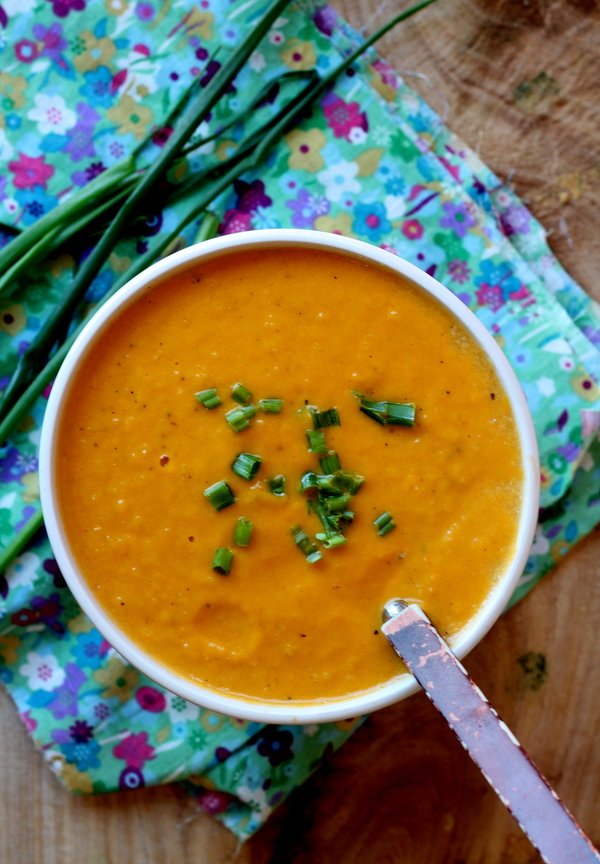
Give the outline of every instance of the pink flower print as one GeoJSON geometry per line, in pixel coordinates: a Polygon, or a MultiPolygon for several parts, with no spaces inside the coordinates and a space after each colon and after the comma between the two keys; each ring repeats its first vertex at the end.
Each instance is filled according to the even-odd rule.
{"type": "Polygon", "coordinates": [[[243,212],[233,209],[225,212],[223,223],[219,227],[219,234],[231,234],[250,230],[252,226],[252,217],[250,213],[243,212]]]}
{"type": "Polygon", "coordinates": [[[26,189],[34,186],[39,185],[45,188],[48,180],[52,177],[55,171],[54,167],[45,163],[44,156],[38,157],[30,157],[23,153],[19,153],[19,158],[15,161],[9,162],[9,170],[14,173],[13,183],[16,188],[21,189],[26,189]]]}
{"type": "Polygon", "coordinates": [[[141,708],[152,713],[159,713],[166,708],[166,698],[162,692],[153,687],[147,686],[142,686],[137,691],[135,695],[136,700],[141,708]]]}
{"type": "Polygon", "coordinates": [[[448,263],[448,269],[449,277],[456,283],[463,284],[467,281],[470,275],[471,271],[466,261],[459,259],[454,259],[448,263]]]}
{"type": "Polygon", "coordinates": [[[403,222],[402,231],[405,237],[410,240],[416,240],[421,238],[424,231],[423,226],[417,219],[411,219],[403,222]]]}
{"type": "Polygon", "coordinates": [[[357,129],[368,131],[368,121],[366,115],[360,111],[360,106],[357,102],[347,103],[333,94],[325,98],[324,103],[324,113],[328,123],[333,132],[335,137],[351,140],[352,134],[352,130],[357,129]]]}
{"type": "Polygon", "coordinates": [[[142,732],[135,734],[130,734],[113,748],[113,755],[118,759],[125,761],[127,767],[139,770],[144,766],[145,762],[155,758],[155,748],[148,744],[148,732],[142,732]]]}
{"type": "Polygon", "coordinates": [[[226,793],[214,790],[202,790],[197,794],[196,799],[204,811],[212,815],[214,815],[225,812],[233,800],[231,796],[226,793]]]}
{"type": "Polygon", "coordinates": [[[495,312],[499,310],[505,303],[502,290],[499,285],[490,285],[482,282],[476,293],[477,300],[481,306],[486,306],[495,312]]]}

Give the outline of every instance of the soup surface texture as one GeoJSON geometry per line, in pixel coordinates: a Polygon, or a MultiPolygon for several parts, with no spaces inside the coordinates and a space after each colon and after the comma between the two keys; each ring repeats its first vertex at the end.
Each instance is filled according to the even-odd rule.
{"type": "Polygon", "coordinates": [[[419,602],[439,629],[452,638],[478,611],[514,551],[523,480],[516,428],[509,403],[488,360],[457,320],[427,294],[390,271],[324,250],[277,247],[222,254],[169,277],[131,303],[92,343],[68,393],[59,429],[56,481],[68,541],[84,577],[116,624],[137,644],[166,667],[202,685],[253,700],[311,701],[356,694],[402,674],[403,668],[379,630],[383,603],[396,596],[419,602]],[[323,528],[298,485],[305,471],[320,471],[317,455],[308,450],[307,433],[314,423],[308,406],[338,410],[341,424],[324,429],[327,445],[339,455],[342,467],[365,477],[364,484],[347,505],[356,515],[343,531],[348,541],[309,564],[289,533],[298,524],[312,537],[323,528]],[[224,417],[234,405],[229,388],[238,381],[253,392],[252,402],[275,396],[284,400],[281,414],[257,413],[244,431],[234,432],[224,417]],[[414,427],[381,425],[361,411],[356,392],[373,399],[416,403],[414,427]],[[206,488],[223,479],[232,487],[236,502],[217,512],[203,493],[206,488]],[[263,459],[256,477],[247,481],[231,471],[232,462],[240,451],[258,455],[263,459]],[[252,520],[254,531],[248,548],[234,547],[233,530],[240,515],[252,520]],[[217,547],[227,547],[235,553],[229,576],[210,567],[217,547]],[[224,404],[209,410],[196,400],[195,392],[216,386],[224,404]],[[380,537],[372,521],[386,510],[394,517],[395,529],[380,537]],[[286,494],[273,494],[268,480],[283,474],[286,494]]]}

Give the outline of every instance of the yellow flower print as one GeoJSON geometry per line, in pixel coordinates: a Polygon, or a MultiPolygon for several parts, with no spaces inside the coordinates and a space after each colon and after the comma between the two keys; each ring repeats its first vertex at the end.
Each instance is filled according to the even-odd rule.
{"type": "Polygon", "coordinates": [[[321,216],[316,219],[315,224],[316,230],[352,237],[355,236],[351,229],[352,221],[350,214],[346,213],[341,213],[335,216],[321,216]]]}
{"type": "Polygon", "coordinates": [[[571,381],[571,385],[578,394],[588,401],[595,402],[600,396],[600,388],[598,385],[590,375],[585,373],[575,376],[571,381]]]}
{"type": "Polygon", "coordinates": [[[124,14],[128,10],[129,6],[129,0],[105,0],[105,7],[108,13],[115,16],[119,16],[124,14]]]}
{"type": "Polygon", "coordinates": [[[76,634],[89,632],[93,626],[91,621],[82,613],[67,621],[67,626],[70,632],[76,634]]]}
{"type": "Polygon", "coordinates": [[[185,18],[185,26],[180,44],[187,44],[190,36],[200,37],[204,41],[211,41],[213,33],[214,14],[205,10],[201,10],[196,5],[189,14],[185,18]]]}
{"type": "Polygon", "coordinates": [[[224,725],[227,721],[227,719],[224,715],[216,714],[205,710],[200,716],[200,726],[208,732],[218,732],[224,725]]]}
{"type": "Polygon", "coordinates": [[[79,72],[84,72],[93,70],[100,66],[108,66],[115,52],[115,46],[111,38],[105,37],[98,38],[87,30],[78,35],[78,45],[79,51],[73,62],[79,72]]]}
{"type": "Polygon", "coordinates": [[[312,43],[303,41],[296,39],[292,39],[287,44],[286,48],[280,54],[282,61],[289,67],[294,70],[304,71],[314,68],[316,60],[316,55],[312,43]]]}
{"type": "Polygon", "coordinates": [[[124,663],[117,657],[113,656],[109,660],[105,667],[97,670],[93,674],[94,679],[105,688],[102,693],[102,697],[107,699],[117,697],[122,704],[131,698],[133,691],[139,682],[140,677],[137,671],[124,663]]]}
{"type": "Polygon", "coordinates": [[[39,478],[37,472],[30,472],[22,475],[20,482],[24,488],[23,493],[23,500],[27,503],[32,503],[39,500],[39,478]]]}
{"type": "Polygon", "coordinates": [[[21,108],[25,103],[25,97],[23,92],[26,86],[26,79],[21,76],[13,76],[4,72],[0,72],[0,94],[2,98],[0,102],[0,106],[2,113],[9,112],[17,108],[21,108]]]}
{"type": "Polygon", "coordinates": [[[93,786],[92,781],[87,773],[79,771],[74,764],[65,763],[60,770],[60,776],[69,790],[76,793],[89,794],[93,793],[93,786]]]}
{"type": "Polygon", "coordinates": [[[152,112],[147,108],[134,101],[129,95],[123,95],[116,106],[107,111],[107,115],[110,120],[118,125],[118,130],[119,134],[133,134],[139,141],[143,138],[147,128],[151,124],[153,117],[152,112]]]}
{"type": "Polygon", "coordinates": [[[305,130],[294,130],[284,137],[291,152],[287,165],[294,170],[305,170],[316,174],[324,165],[324,161],[320,152],[325,145],[327,140],[322,130],[316,128],[305,130]]]}
{"type": "Polygon", "coordinates": [[[0,635],[0,657],[6,665],[14,664],[18,658],[17,649],[20,643],[20,639],[16,636],[7,634],[3,635],[0,635]]]}
{"type": "Polygon", "coordinates": [[[24,327],[26,323],[25,314],[21,305],[12,305],[4,308],[0,312],[0,329],[12,336],[18,334],[24,327]]]}

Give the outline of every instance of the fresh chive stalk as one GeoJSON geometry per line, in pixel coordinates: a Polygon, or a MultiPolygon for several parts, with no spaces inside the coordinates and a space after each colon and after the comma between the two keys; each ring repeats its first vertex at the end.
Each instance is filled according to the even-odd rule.
{"type": "Polygon", "coordinates": [[[389,512],[385,511],[376,518],[373,523],[377,530],[378,536],[384,536],[391,532],[396,526],[396,524],[392,516],[389,512]]]}
{"type": "Polygon", "coordinates": [[[290,529],[293,538],[296,545],[305,557],[308,563],[314,563],[322,558],[322,554],[319,550],[316,544],[306,533],[300,526],[297,525],[290,529]]]}
{"type": "Polygon", "coordinates": [[[203,493],[215,510],[220,511],[234,503],[236,499],[230,486],[224,479],[215,483],[205,489],[203,493]]]}
{"type": "Polygon", "coordinates": [[[244,406],[249,404],[252,400],[253,395],[249,389],[239,382],[237,382],[231,386],[231,396],[233,400],[244,406]]]}
{"type": "Polygon", "coordinates": [[[341,463],[338,455],[335,451],[332,451],[320,457],[319,461],[322,471],[326,474],[333,474],[341,469],[341,463]]]}
{"type": "Polygon", "coordinates": [[[215,552],[212,563],[212,569],[222,575],[229,575],[234,557],[233,551],[226,547],[219,547],[215,552]]]}
{"type": "Polygon", "coordinates": [[[262,463],[262,458],[258,455],[253,454],[246,452],[242,452],[237,455],[231,466],[234,473],[246,480],[252,480],[259,470],[262,463]]]}
{"type": "Polygon", "coordinates": [[[234,543],[236,546],[245,547],[249,546],[253,532],[254,526],[251,520],[241,515],[238,519],[235,525],[234,532],[234,543]]]}
{"type": "MultiPolygon", "coordinates": [[[[68,294],[22,356],[0,401],[0,441],[7,440],[37,398],[53,379],[73,342],[93,313],[89,314],[46,362],[48,353],[64,331],[76,305],[115,244],[132,211],[175,157],[177,148],[181,154],[194,129],[212,108],[289,0],[277,0],[240,47],[231,61],[222,68],[203,93],[204,105],[202,110],[195,101],[196,117],[187,122],[182,132],[171,136],[161,155],[161,169],[155,171],[134,202],[129,196],[118,220],[105,233],[101,250],[97,246],[86,267],[78,273],[68,294]]],[[[423,0],[392,18],[368,38],[328,73],[315,81],[311,76],[306,86],[262,127],[252,132],[228,161],[195,177],[194,185],[206,183],[188,214],[168,236],[155,242],[104,295],[98,305],[102,304],[120,287],[156,260],[190,222],[203,214],[206,209],[235,179],[260,164],[274,144],[306,115],[307,110],[330,88],[334,81],[392,28],[438,0],[423,0]]],[[[86,200],[72,196],[60,205],[60,224],[69,222],[71,216],[85,211],[91,199],[98,201],[101,197],[100,187],[105,183],[111,191],[121,182],[130,183],[135,153],[106,171],[85,187],[86,200]],[[115,177],[118,172],[123,180],[115,177]]],[[[0,270],[5,273],[55,227],[58,213],[57,207],[24,231],[17,232],[15,238],[0,252],[0,270]]],[[[27,525],[0,555],[1,574],[27,542],[27,525]]]]}
{"type": "MultiPolygon", "coordinates": [[[[148,166],[93,250],[84,262],[59,305],[55,308],[19,359],[12,377],[2,397],[0,408],[4,413],[11,408],[45,363],[56,340],[56,334],[64,331],[83,295],[107,259],[126,228],[139,211],[141,206],[164,178],[169,168],[198,126],[211,111],[269,28],[288,4],[290,0],[275,0],[261,19],[251,30],[230,59],[222,66],[204,89],[198,92],[191,101],[157,159],[148,166]]],[[[16,238],[9,246],[25,237],[25,233],[16,238]]]]}
{"type": "Polygon", "coordinates": [[[311,430],[307,430],[307,436],[309,448],[309,451],[316,454],[324,454],[328,452],[328,449],[325,438],[325,434],[322,429],[315,429],[311,430]]]}
{"type": "Polygon", "coordinates": [[[376,401],[370,400],[359,394],[360,411],[382,425],[393,425],[414,426],[416,414],[415,403],[404,403],[389,401],[376,401]]]}
{"type": "Polygon", "coordinates": [[[283,405],[283,400],[278,398],[268,398],[259,400],[258,405],[258,410],[264,413],[275,414],[281,413],[283,405]]]}
{"type": "Polygon", "coordinates": [[[332,408],[325,411],[319,411],[312,409],[311,412],[314,429],[317,430],[333,426],[337,426],[341,425],[340,421],[339,414],[336,408],[332,408]]]}
{"type": "Polygon", "coordinates": [[[249,427],[251,419],[256,415],[256,409],[254,405],[236,407],[226,412],[225,417],[226,421],[235,432],[239,432],[249,427]]]}
{"type": "Polygon", "coordinates": [[[282,496],[286,494],[286,479],[284,475],[277,475],[268,480],[268,488],[273,494],[278,496],[282,496]]]}
{"type": "Polygon", "coordinates": [[[206,389],[195,393],[196,400],[208,409],[213,409],[221,405],[222,401],[219,396],[216,388],[208,388],[206,389]]]}
{"type": "Polygon", "coordinates": [[[313,472],[305,472],[300,479],[299,488],[302,493],[310,489],[318,489],[318,475],[313,472]]]}

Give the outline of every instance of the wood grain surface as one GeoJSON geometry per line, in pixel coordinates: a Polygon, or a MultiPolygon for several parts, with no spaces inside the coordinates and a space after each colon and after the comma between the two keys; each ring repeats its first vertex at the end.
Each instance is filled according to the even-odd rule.
{"type": "MultiPolygon", "coordinates": [[[[176,786],[76,799],[60,787],[32,747],[7,695],[1,690],[0,807],[0,863],[9,864],[122,864],[172,862],[179,864],[353,864],[536,864],[540,860],[426,699],[420,695],[374,714],[349,742],[275,813],[266,826],[243,847],[176,786]]],[[[594,0],[443,0],[387,37],[380,50],[503,179],[507,179],[548,229],[552,246],[571,273],[599,300],[600,107],[600,8],[594,0]]],[[[600,841],[600,707],[598,626],[600,622],[600,532],[595,532],[526,598],[503,617],[467,660],[465,665],[597,845],[600,841]]],[[[371,0],[335,0],[334,4],[356,26],[370,30],[398,7],[396,3],[371,0]]]]}

